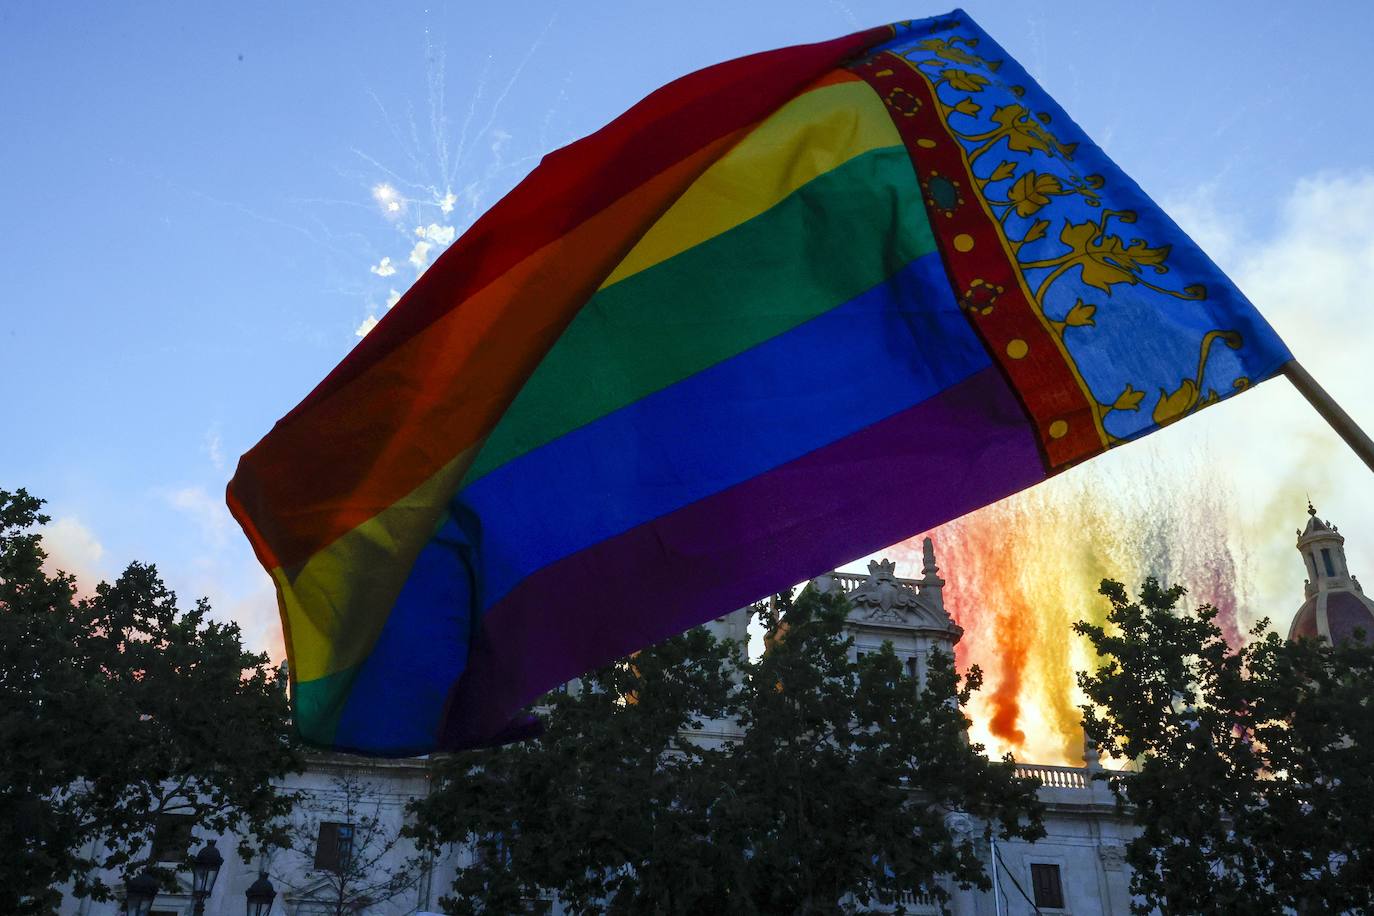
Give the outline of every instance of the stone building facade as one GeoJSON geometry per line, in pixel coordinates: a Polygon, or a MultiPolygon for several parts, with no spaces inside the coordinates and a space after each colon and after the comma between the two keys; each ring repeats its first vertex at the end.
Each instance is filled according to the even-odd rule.
{"type": "MultiPolygon", "coordinates": [[[[988,892],[952,888],[951,911],[958,916],[1021,916],[1035,913],[1080,916],[1124,916],[1130,912],[1129,874],[1123,849],[1135,831],[1103,781],[1092,779],[1101,767],[1094,749],[1086,747],[1081,767],[1018,764],[1017,773],[1040,778],[1046,836],[1036,842],[1006,841],[985,849],[983,857],[995,886],[988,892]]],[[[936,649],[951,653],[963,632],[947,612],[933,544],[925,540],[921,579],[898,579],[891,561],[870,562],[867,574],[834,572],[812,580],[817,589],[845,591],[851,605],[848,631],[856,654],[875,651],[888,641],[911,674],[924,678],[929,654],[936,649]]],[[[341,826],[341,781],[366,787],[359,808],[393,834],[405,823],[407,802],[430,792],[431,776],[425,759],[383,760],[324,754],[313,757],[309,770],[292,778],[286,788],[302,793],[296,817],[306,836],[320,827],[319,845],[327,846],[328,825],[341,826]]],[[[1307,569],[1306,598],[1293,619],[1289,637],[1344,638],[1359,628],[1374,636],[1374,606],[1346,566],[1343,536],[1309,508],[1309,520],[1296,545],[1307,569]]],[[[245,913],[245,890],[265,871],[279,891],[272,916],[322,916],[335,913],[329,888],[311,880],[309,854],[278,852],[271,859],[242,863],[234,853],[235,837],[217,838],[226,861],[205,910],[211,916],[245,913]]],[[[460,849],[440,859],[424,861],[407,887],[389,899],[354,911],[375,916],[417,916],[435,909],[460,869],[481,866],[460,849]]],[[[719,636],[747,643],[751,608],[744,608],[707,624],[719,636]]],[[[160,916],[192,916],[188,877],[177,891],[160,895],[151,912],[160,916]]],[[[62,916],[113,916],[124,911],[120,902],[99,904],[68,898],[62,916]]],[[[706,721],[692,739],[716,744],[740,735],[733,721],[706,721]]],[[[415,854],[409,844],[399,843],[378,866],[396,868],[415,854]]],[[[903,907],[908,914],[939,913],[932,901],[908,900],[903,907]]],[[[950,826],[973,834],[981,827],[967,815],[954,814],[950,826]]]]}
{"type": "MultiPolygon", "coordinates": [[[[1124,846],[1134,831],[1128,820],[1122,817],[1106,784],[1091,777],[1100,767],[1096,752],[1086,747],[1083,767],[1019,764],[1017,774],[1039,777],[1043,785],[1038,794],[1045,805],[1045,837],[1035,842],[1006,841],[984,849],[984,861],[995,884],[989,892],[951,888],[950,910],[957,916],[1007,916],[1011,914],[1098,914],[1121,916],[1130,912],[1129,876],[1124,861],[1124,846]]],[[[855,655],[878,650],[887,641],[910,674],[924,679],[930,652],[938,650],[951,655],[963,632],[947,612],[933,544],[928,537],[923,544],[922,578],[913,580],[896,578],[893,563],[883,560],[870,562],[867,574],[834,573],[812,580],[817,589],[843,589],[851,605],[848,630],[855,655]]],[[[907,913],[930,914],[941,912],[931,901],[911,900],[903,907],[907,913]]],[[[950,826],[979,834],[982,827],[969,816],[953,814],[950,826]]]]}

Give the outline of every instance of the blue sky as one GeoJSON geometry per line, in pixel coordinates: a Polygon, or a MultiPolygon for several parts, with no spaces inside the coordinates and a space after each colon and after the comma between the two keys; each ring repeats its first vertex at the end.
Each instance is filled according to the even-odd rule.
{"type": "MultiPolygon", "coordinates": [[[[441,249],[550,150],[598,127],[671,77],[740,54],[946,10],[944,4],[873,2],[520,3],[17,3],[0,5],[0,172],[4,177],[0,223],[9,280],[1,289],[0,487],[24,486],[50,501],[55,553],[86,576],[113,575],[132,558],[156,562],[185,598],[204,593],[266,646],[275,627],[268,583],[221,504],[234,462],[358,341],[357,331],[441,249]]],[[[1374,427],[1374,400],[1363,385],[1372,302],[1362,281],[1374,264],[1374,136],[1367,112],[1374,84],[1368,63],[1374,6],[1331,2],[1298,15],[1290,3],[986,3],[966,6],[1118,162],[1171,211],[1235,277],[1314,372],[1366,426],[1374,427]]],[[[1086,474],[1129,475],[1131,461],[1203,462],[1225,468],[1237,491],[1237,536],[1253,554],[1291,564],[1274,583],[1302,578],[1286,534],[1292,493],[1310,491],[1352,537],[1352,566],[1374,573],[1372,481],[1286,391],[1249,395],[1165,432],[1137,458],[1112,458],[1086,474]]]]}

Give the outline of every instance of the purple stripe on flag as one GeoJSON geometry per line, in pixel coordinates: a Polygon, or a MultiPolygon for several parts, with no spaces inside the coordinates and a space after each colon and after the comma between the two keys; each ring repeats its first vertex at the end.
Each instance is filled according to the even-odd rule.
{"type": "Polygon", "coordinates": [[[743,483],[560,560],[531,575],[489,611],[473,643],[468,667],[451,694],[440,744],[446,750],[480,744],[505,728],[514,715],[544,692],[587,670],[944,522],[1043,480],[1047,474],[1025,415],[997,368],[989,368],[894,416],[743,483]]]}

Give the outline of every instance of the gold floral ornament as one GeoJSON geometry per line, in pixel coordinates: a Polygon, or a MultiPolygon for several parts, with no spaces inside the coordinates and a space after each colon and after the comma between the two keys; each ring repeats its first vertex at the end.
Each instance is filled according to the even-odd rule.
{"type": "Polygon", "coordinates": [[[952,68],[941,70],[940,77],[952,88],[959,91],[974,93],[982,91],[989,81],[986,77],[963,70],[952,68]]]}
{"type": "Polygon", "coordinates": [[[1008,198],[1015,206],[1016,213],[1023,218],[1033,215],[1050,202],[1050,196],[1062,193],[1062,188],[1059,179],[1052,175],[1032,171],[1026,173],[1014,183],[1008,193],[1008,198]]]}
{"type": "Polygon", "coordinates": [[[976,116],[982,109],[982,107],[973,102],[971,98],[965,97],[952,107],[952,111],[972,117],[976,116]]]}
{"type": "MultiPolygon", "coordinates": [[[[1171,246],[1123,233],[1111,223],[1136,224],[1135,212],[1109,209],[1103,194],[1107,182],[1101,174],[1081,174],[1075,160],[1078,142],[1063,142],[1052,114],[1031,109],[1033,95],[1022,86],[999,82],[1000,61],[990,62],[972,53],[978,40],[951,35],[923,40],[904,54],[934,89],[937,83],[962,94],[955,103],[934,92],[935,105],[962,151],[965,166],[1009,252],[1027,290],[1032,311],[1057,338],[1083,391],[1096,406],[1094,422],[1108,445],[1121,441],[1102,426],[1106,415],[1115,411],[1141,413],[1147,391],[1159,387],[1151,416],[1161,426],[1221,398],[1217,391],[1204,388],[1206,361],[1217,339],[1236,350],[1242,346],[1239,334],[1229,330],[1212,330],[1203,338],[1196,377],[1180,379],[1176,388],[1160,377],[1139,380],[1143,387],[1127,383],[1114,397],[1109,390],[1094,393],[1077,371],[1070,343],[1086,339],[1096,325],[1097,305],[1082,301],[1092,288],[1110,296],[1117,285],[1126,284],[1185,301],[1206,300],[1206,286],[1180,278],[1154,280],[1170,273],[1171,246]],[[1053,285],[1067,277],[1072,290],[1063,290],[1066,299],[1079,294],[1061,321],[1050,317],[1044,309],[1053,285]],[[1059,208],[1060,198],[1072,196],[1094,211],[1092,216],[1059,208]],[[976,168],[977,159],[994,151],[1000,154],[995,169],[976,168]],[[1047,237],[1053,225],[1060,225],[1058,253],[1047,237]],[[953,115],[980,115],[971,127],[953,115]],[[1036,161],[1037,152],[1052,161],[1036,161]],[[985,100],[986,110],[972,99],[985,100]],[[1068,336],[1068,328],[1084,329],[1068,336]]],[[[921,181],[929,213],[949,219],[965,200],[956,177],[930,172],[921,181]]],[[[959,298],[959,305],[975,319],[994,313],[1004,290],[983,280],[973,280],[959,298]]],[[[1067,432],[1062,420],[1048,432],[1057,439],[1067,432]]],[[[1237,390],[1250,386],[1243,376],[1229,383],[1237,390]]],[[[968,251],[956,238],[951,243],[954,252],[968,251]]]]}
{"type": "Polygon", "coordinates": [[[1097,192],[1103,188],[1105,182],[1101,175],[1092,174],[1082,177],[1072,174],[1067,177],[1073,192],[1079,194],[1087,205],[1091,207],[1099,207],[1101,203],[1100,197],[1097,192]]]}
{"type": "Polygon", "coordinates": [[[1036,241],[1044,237],[1050,224],[1048,220],[1042,219],[1034,222],[1021,239],[1015,242],[1015,246],[1018,251],[1021,245],[1036,241]]]}
{"type": "MultiPolygon", "coordinates": [[[[1179,387],[1171,392],[1161,388],[1159,398],[1152,412],[1152,418],[1161,427],[1177,420],[1199,406],[1205,406],[1215,402],[1220,398],[1215,390],[1209,391],[1206,398],[1200,398],[1203,377],[1209,353],[1214,342],[1219,339],[1233,350],[1239,350],[1243,344],[1242,336],[1238,332],[1230,330],[1214,330],[1208,332],[1202,340],[1196,378],[1183,379],[1179,387]]],[[[1233,387],[1239,390],[1249,386],[1249,380],[1242,377],[1233,382],[1233,387]]]]}
{"type": "Polygon", "coordinates": [[[1148,266],[1160,274],[1167,273],[1166,262],[1172,247],[1168,245],[1150,247],[1142,240],[1133,238],[1127,246],[1118,235],[1105,233],[1094,221],[1077,224],[1066,222],[1060,236],[1060,241],[1071,248],[1070,262],[1081,264],[1083,283],[1108,293],[1113,284],[1138,282],[1140,272],[1148,266]]]}
{"type": "Polygon", "coordinates": [[[1015,174],[1016,168],[1016,163],[1008,160],[1003,160],[986,179],[987,183],[996,183],[1010,178],[1015,174]]]}
{"type": "Polygon", "coordinates": [[[981,57],[963,50],[958,45],[973,48],[977,46],[979,39],[973,38],[954,37],[950,39],[935,38],[925,39],[918,44],[918,48],[932,53],[937,57],[948,62],[968,66],[985,68],[991,71],[995,71],[1000,68],[1002,61],[988,61],[981,57]]]}
{"type": "Polygon", "coordinates": [[[1135,389],[1128,383],[1122,392],[1111,405],[1111,409],[1121,411],[1137,411],[1145,392],[1135,389]]]}
{"type": "Polygon", "coordinates": [[[1152,412],[1153,419],[1160,426],[1168,425],[1185,415],[1196,404],[1198,397],[1198,387],[1192,379],[1184,379],[1180,387],[1171,393],[1160,388],[1160,396],[1152,412]]]}
{"type": "Polygon", "coordinates": [[[1066,326],[1078,327],[1091,326],[1095,325],[1094,315],[1097,307],[1091,304],[1085,304],[1080,298],[1066,315],[1064,322],[1066,326]]]}
{"type": "Polygon", "coordinates": [[[1081,267],[1083,283],[1108,293],[1113,285],[1121,283],[1137,284],[1180,299],[1199,300],[1205,297],[1205,288],[1199,284],[1190,285],[1181,292],[1167,289],[1151,283],[1140,275],[1143,269],[1152,268],[1157,275],[1169,272],[1166,263],[1171,250],[1169,245],[1153,247],[1139,239],[1132,239],[1127,246],[1119,236],[1106,232],[1107,223],[1114,217],[1123,223],[1135,223],[1136,216],[1133,212],[1105,210],[1098,222],[1073,223],[1066,220],[1058,238],[1070,251],[1054,258],[1021,263],[1023,269],[1050,269],[1051,273],[1042,280],[1036,294],[1037,301],[1043,303],[1045,291],[1064,274],[1075,266],[1081,267]]]}
{"type": "Polygon", "coordinates": [[[1045,124],[1031,114],[1024,106],[1013,104],[996,108],[990,118],[997,127],[983,134],[963,136],[963,140],[981,144],[967,155],[970,164],[1005,137],[1011,151],[1019,153],[1039,152],[1070,161],[1077,147],[1077,143],[1064,144],[1046,129],[1045,124]]]}
{"type": "Polygon", "coordinates": [[[1085,303],[1079,298],[1062,320],[1047,319],[1049,324],[1062,341],[1068,328],[1073,327],[1085,328],[1090,327],[1095,327],[1095,313],[1097,309],[1096,305],[1085,303]]]}

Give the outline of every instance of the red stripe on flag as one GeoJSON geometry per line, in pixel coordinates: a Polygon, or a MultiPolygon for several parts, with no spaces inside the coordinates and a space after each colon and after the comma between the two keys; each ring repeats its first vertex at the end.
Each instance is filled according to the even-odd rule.
{"type": "Polygon", "coordinates": [[[334,371],[242,459],[230,488],[229,504],[264,562],[292,567],[407,494],[489,432],[532,371],[596,287],[665,208],[745,130],[844,59],[892,33],[887,26],[829,42],[755,55],[690,75],[656,92],[608,127],[552,155],[457,242],[334,371]]]}
{"type": "Polygon", "coordinates": [[[658,89],[599,131],[547,155],[532,173],[482,217],[426,271],[397,306],[282,422],[287,422],[376,363],[385,354],[533,253],[673,164],[715,140],[761,119],[826,71],[894,34],[891,26],[883,26],[824,42],[758,53],[694,72],[658,89]]]}

